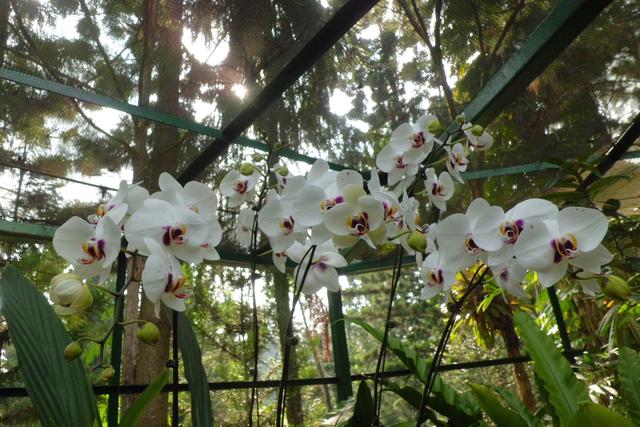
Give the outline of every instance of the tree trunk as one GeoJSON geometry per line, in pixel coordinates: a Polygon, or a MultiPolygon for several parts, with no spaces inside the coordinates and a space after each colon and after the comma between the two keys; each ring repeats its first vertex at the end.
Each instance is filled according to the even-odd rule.
{"type": "MultiPolygon", "coordinates": [[[[143,49],[141,58],[139,60],[138,87],[138,105],[146,108],[149,104],[151,75],[153,67],[153,59],[152,55],[156,37],[155,30],[155,16],[157,8],[156,0],[144,0],[141,12],[143,49]]],[[[149,122],[145,120],[132,116],[134,127],[134,147],[135,155],[133,159],[133,184],[142,181],[147,177],[148,156],[147,155],[149,122]]],[[[122,361],[122,384],[134,384],[136,379],[136,360],[139,344],[136,333],[136,327],[125,328],[122,361]]],[[[143,263],[142,258],[137,258],[136,265],[132,267],[135,271],[134,282],[130,284],[125,297],[125,322],[138,319],[140,307],[140,279],[143,263]]],[[[121,401],[121,413],[125,412],[135,400],[136,395],[123,395],[121,401]]]]}
{"type": "MultiPolygon", "coordinates": [[[[273,276],[277,316],[279,331],[281,354],[284,354],[284,349],[286,337],[286,333],[290,311],[289,300],[289,294],[290,286],[286,275],[274,270],[273,276]]],[[[287,421],[290,426],[299,426],[303,425],[303,416],[301,396],[301,391],[299,387],[289,387],[287,390],[286,411],[287,421]]],[[[289,378],[297,378],[299,375],[299,367],[296,355],[296,347],[292,345],[290,353],[289,378]]]]}
{"type": "MultiPolygon", "coordinates": [[[[531,412],[534,413],[536,409],[536,405],[532,390],[531,384],[524,363],[517,363],[513,365],[518,394],[520,398],[531,412]]],[[[510,322],[501,322],[500,328],[500,332],[503,338],[507,353],[510,358],[521,357],[522,355],[520,351],[520,342],[514,327],[512,317],[510,322]]]]}
{"type": "Polygon", "coordinates": [[[0,67],[4,67],[5,52],[5,48],[7,44],[8,36],[8,22],[10,10],[10,4],[7,0],[0,3],[0,67]]]}
{"type": "MultiPolygon", "coordinates": [[[[157,18],[158,40],[156,54],[158,98],[157,107],[160,111],[180,116],[179,88],[182,59],[181,41],[182,35],[182,0],[167,0],[158,4],[157,18]]],[[[144,384],[152,382],[165,366],[169,358],[170,322],[162,312],[160,321],[155,317],[153,304],[146,298],[142,298],[140,319],[155,322],[160,330],[160,338],[156,346],[140,346],[137,359],[136,381],[144,384]]],[[[176,146],[179,139],[179,132],[177,128],[157,123],[152,136],[152,150],[146,187],[152,192],[157,188],[158,178],[163,171],[175,174],[180,156],[180,147],[176,146]]],[[[146,410],[140,424],[157,427],[167,426],[168,394],[160,394],[146,410]]]]}

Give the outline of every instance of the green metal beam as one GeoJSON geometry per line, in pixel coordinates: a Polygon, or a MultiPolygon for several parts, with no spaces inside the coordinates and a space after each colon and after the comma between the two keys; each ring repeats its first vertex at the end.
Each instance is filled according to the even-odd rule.
{"type": "MultiPolygon", "coordinates": [[[[138,117],[215,138],[222,138],[222,132],[218,129],[214,128],[170,114],[160,112],[156,110],[135,105],[93,92],[5,68],[0,68],[0,78],[8,81],[46,91],[78,100],[123,112],[138,117]]],[[[283,147],[278,153],[282,157],[297,161],[313,164],[317,159],[283,147]]],[[[264,142],[241,136],[234,143],[265,152],[270,148],[264,142]]],[[[329,162],[330,167],[335,170],[342,170],[347,168],[338,164],[329,162]]]]}
{"type": "Polygon", "coordinates": [[[353,395],[351,379],[351,375],[347,341],[342,306],[342,296],[341,291],[333,292],[327,290],[329,318],[330,324],[333,354],[335,375],[338,379],[337,388],[337,393],[338,401],[342,401],[346,400],[353,395]]]}
{"type": "Polygon", "coordinates": [[[502,67],[467,106],[464,111],[466,119],[471,122],[483,125],[487,125],[496,117],[552,62],[559,56],[566,47],[610,4],[612,0],[561,0],[549,14],[531,34],[522,46],[502,67]]]}

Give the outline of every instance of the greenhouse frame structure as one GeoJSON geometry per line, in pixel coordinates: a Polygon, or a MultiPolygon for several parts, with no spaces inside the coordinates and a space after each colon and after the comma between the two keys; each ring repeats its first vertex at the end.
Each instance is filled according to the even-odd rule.
{"type": "MultiPolygon", "coordinates": [[[[265,143],[242,135],[268,106],[276,100],[307,71],[379,1],[375,0],[348,0],[261,91],[247,103],[233,121],[221,130],[148,108],[134,105],[89,91],[29,75],[7,68],[0,68],[1,79],[116,110],[149,120],[207,136],[210,140],[209,144],[179,175],[178,180],[183,184],[196,178],[233,143],[266,152],[270,147],[265,143]]],[[[467,120],[484,126],[490,123],[506,107],[610,4],[612,0],[560,0],[519,49],[500,69],[463,111],[467,120]]],[[[352,381],[373,378],[374,374],[351,374],[343,317],[341,293],[328,292],[329,312],[335,371],[336,376],[330,377],[287,380],[285,386],[299,386],[336,384],[338,400],[344,400],[352,395],[352,381]]],[[[640,113],[597,163],[598,173],[605,174],[617,160],[640,157],[636,152],[626,153],[640,135],[640,113]]],[[[51,240],[56,227],[36,224],[0,221],[0,240],[31,242],[51,240]]],[[[118,419],[118,395],[140,393],[147,385],[119,385],[119,364],[114,363],[117,373],[110,385],[94,386],[95,394],[109,394],[108,426],[116,426],[118,419]]],[[[536,172],[559,167],[553,163],[537,162],[518,166],[469,172],[462,175],[469,180],[505,175],[536,172]]],[[[581,351],[572,348],[555,290],[553,286],[548,290],[566,358],[572,361],[581,351]]],[[[173,393],[173,425],[177,425],[178,416],[177,393],[188,390],[188,385],[178,382],[178,356],[176,328],[174,328],[173,364],[173,383],[165,386],[164,391],[173,393]]],[[[530,360],[527,356],[516,358],[503,358],[445,365],[439,367],[438,372],[519,363],[530,360]]],[[[339,274],[351,275],[394,268],[393,258],[373,261],[361,261],[340,269],[339,274]]],[[[211,382],[209,386],[210,391],[255,388],[273,388],[282,384],[278,379],[265,381],[211,382]]],[[[221,252],[221,264],[249,267],[246,254],[221,252]]],[[[277,154],[281,157],[312,164],[316,159],[283,147],[277,154]]],[[[0,397],[28,396],[25,388],[0,388],[0,397]]],[[[54,178],[74,180],[33,170],[18,164],[1,163],[5,166],[21,169],[27,173],[47,175],[54,178]]],[[[409,375],[408,369],[382,372],[383,377],[409,375]]],[[[270,258],[258,257],[256,264],[263,267],[271,264],[270,258]]],[[[459,132],[459,124],[453,123],[447,131],[452,134],[459,132]]],[[[122,334],[114,336],[114,347],[121,347],[122,334]]],[[[335,170],[347,169],[345,165],[330,163],[330,167],[335,170]]],[[[405,265],[415,262],[410,256],[403,259],[405,265]]],[[[590,182],[597,178],[593,172],[586,180],[590,182]]],[[[108,188],[93,184],[82,183],[107,190],[108,188]]]]}

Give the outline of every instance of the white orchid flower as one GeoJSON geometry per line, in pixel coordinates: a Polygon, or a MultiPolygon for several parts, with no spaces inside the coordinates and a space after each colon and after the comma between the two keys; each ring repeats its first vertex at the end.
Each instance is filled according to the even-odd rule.
{"type": "Polygon", "coordinates": [[[456,281],[457,269],[453,268],[451,263],[446,260],[439,251],[434,251],[428,255],[422,264],[420,270],[420,274],[425,283],[424,287],[421,294],[421,299],[429,299],[443,291],[449,290],[456,281]]]}
{"type": "Polygon", "coordinates": [[[142,274],[142,283],[145,294],[150,301],[154,304],[156,317],[159,317],[160,302],[164,303],[167,307],[177,311],[183,311],[186,309],[184,300],[190,295],[184,290],[185,280],[179,261],[164,248],[153,239],[145,237],[144,242],[147,248],[146,252],[150,254],[146,261],[142,274]]]}
{"type": "Polygon", "coordinates": [[[376,158],[376,165],[379,169],[388,174],[388,185],[393,186],[402,180],[406,177],[413,177],[417,174],[419,167],[419,161],[409,161],[405,158],[406,152],[400,150],[394,145],[388,144],[379,152],[376,158]]]}
{"type": "Polygon", "coordinates": [[[260,174],[255,168],[250,175],[244,175],[237,170],[233,170],[227,173],[221,182],[220,186],[220,190],[223,195],[229,198],[229,207],[236,207],[249,200],[255,195],[255,186],[260,178],[260,174]]]}
{"type": "Polygon", "coordinates": [[[454,183],[449,173],[443,170],[437,177],[434,168],[428,168],[425,172],[426,176],[425,185],[425,190],[431,203],[442,212],[446,212],[446,202],[454,195],[454,183]]]}
{"type": "Polygon", "coordinates": [[[435,136],[428,130],[431,128],[440,128],[438,119],[432,115],[423,115],[417,121],[415,125],[408,123],[404,123],[394,130],[391,136],[390,142],[390,146],[394,147],[396,151],[404,153],[403,158],[406,163],[418,164],[425,160],[433,147],[435,136]]]}
{"type": "Polygon", "coordinates": [[[486,252],[494,251],[500,248],[503,243],[497,230],[504,217],[502,209],[496,206],[490,206],[486,200],[478,197],[469,206],[465,214],[457,213],[449,216],[439,223],[436,231],[438,247],[441,253],[450,263],[454,264],[454,269],[465,269],[474,263],[479,257],[484,256],[486,252]]]}
{"type": "Polygon", "coordinates": [[[364,240],[370,246],[375,249],[377,244],[382,243],[386,237],[386,230],[384,224],[385,211],[382,203],[371,196],[365,194],[362,188],[351,186],[345,190],[345,202],[334,207],[326,213],[324,223],[328,230],[334,234],[333,241],[339,247],[349,247],[355,244],[360,239],[364,240]]]}
{"type": "Polygon", "coordinates": [[[286,252],[277,252],[273,251],[272,254],[272,258],[274,265],[278,271],[279,271],[284,274],[286,273],[286,262],[288,257],[286,252]]]}
{"type": "MultiPolygon", "coordinates": [[[[403,212],[403,206],[396,195],[392,192],[385,190],[380,184],[377,171],[374,167],[371,172],[371,177],[368,186],[371,196],[381,203],[384,209],[384,220],[387,231],[387,235],[394,236],[401,233],[404,227],[403,212]]],[[[405,191],[405,203],[404,208],[409,209],[408,203],[408,198],[405,191]]]]}
{"type": "Polygon", "coordinates": [[[482,126],[478,125],[471,125],[470,123],[465,126],[463,131],[466,136],[469,143],[475,150],[480,151],[485,151],[489,149],[493,144],[493,138],[482,126]]]}
{"type": "MultiPolygon", "coordinates": [[[[161,199],[150,198],[145,201],[143,208],[135,212],[124,225],[125,236],[129,244],[129,249],[137,249],[143,256],[148,254],[144,238],[150,238],[166,248],[171,254],[184,261],[194,263],[200,263],[207,254],[207,244],[217,241],[219,236],[211,237],[211,226],[204,221],[202,217],[187,207],[174,205],[161,199]]],[[[221,230],[213,230],[219,232],[221,237],[221,230]]]]}
{"type": "Polygon", "coordinates": [[[89,222],[95,226],[103,216],[109,216],[117,225],[121,225],[127,214],[131,214],[140,207],[145,199],[149,197],[148,191],[137,184],[129,184],[123,179],[119,185],[119,189],[115,195],[103,204],[98,205],[94,214],[88,217],[89,222]]]}
{"type": "Polygon", "coordinates": [[[498,285],[504,290],[519,298],[524,299],[528,296],[522,287],[522,283],[526,274],[526,269],[519,265],[518,262],[512,259],[506,263],[500,265],[492,266],[491,269],[494,275],[494,277],[498,285]]]}
{"type": "Polygon", "coordinates": [[[159,178],[159,187],[161,191],[153,195],[154,198],[158,198],[166,201],[172,204],[186,207],[198,214],[207,222],[214,221],[217,217],[217,197],[215,193],[211,188],[204,184],[199,182],[193,181],[188,182],[184,187],[174,178],[170,174],[163,172],[159,178]]]}
{"type": "Polygon", "coordinates": [[[588,208],[571,207],[561,210],[558,214],[556,220],[545,220],[525,227],[514,247],[517,260],[523,267],[537,272],[539,280],[543,286],[548,287],[562,279],[566,272],[569,264],[591,273],[600,273],[601,267],[611,261],[613,257],[611,253],[600,244],[607,232],[608,226],[608,221],[606,216],[597,210],[588,208]]]}
{"type": "Polygon", "coordinates": [[[286,211],[285,206],[275,191],[271,191],[267,197],[267,201],[258,214],[258,225],[262,231],[269,237],[271,247],[274,252],[281,252],[286,251],[296,240],[305,239],[304,233],[305,229],[296,224],[290,213],[286,211]]]}
{"type": "Polygon", "coordinates": [[[307,183],[303,190],[298,193],[298,196],[292,206],[292,215],[295,221],[302,226],[309,227],[313,227],[323,223],[327,212],[345,201],[345,190],[347,186],[362,188],[363,184],[363,178],[358,172],[351,170],[343,170],[336,174],[331,174],[327,172],[323,172],[323,168],[314,164],[306,179],[307,183]]]}
{"type": "Polygon", "coordinates": [[[239,243],[241,247],[246,248],[250,248],[252,241],[252,233],[255,215],[256,215],[255,211],[249,208],[244,208],[239,211],[236,221],[235,232],[235,238],[239,243]]]}
{"type": "Polygon", "coordinates": [[[287,254],[291,260],[299,264],[294,271],[294,277],[297,277],[296,287],[300,286],[307,266],[311,263],[307,276],[303,282],[302,292],[307,295],[314,294],[325,286],[329,291],[336,292],[340,290],[338,275],[336,267],[344,267],[348,265],[347,261],[338,252],[332,242],[328,241],[317,246],[312,260],[309,252],[311,245],[310,241],[303,245],[297,242],[292,245],[287,252],[287,254]]]}
{"type": "Polygon", "coordinates": [[[77,216],[71,218],[56,230],[53,239],[53,246],[57,253],[74,266],[74,272],[87,279],[98,275],[101,284],[110,274],[112,265],[116,259],[120,250],[121,242],[121,234],[120,229],[110,217],[106,216],[101,219],[94,228],[91,224],[77,216]]]}
{"type": "Polygon", "coordinates": [[[464,183],[460,173],[466,171],[468,164],[468,160],[466,157],[464,148],[462,144],[456,143],[450,148],[445,146],[444,148],[448,154],[448,158],[446,162],[447,169],[452,176],[461,183],[464,183]]]}
{"type": "Polygon", "coordinates": [[[549,219],[555,219],[559,209],[552,203],[543,199],[528,199],[517,204],[505,214],[504,219],[501,223],[498,231],[504,243],[503,247],[496,251],[489,254],[487,261],[488,265],[496,265],[505,264],[515,256],[514,246],[523,230],[526,226],[549,219]]]}

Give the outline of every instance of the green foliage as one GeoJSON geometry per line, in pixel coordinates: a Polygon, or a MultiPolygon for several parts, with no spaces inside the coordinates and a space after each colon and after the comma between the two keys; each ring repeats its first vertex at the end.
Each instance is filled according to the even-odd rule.
{"type": "Polygon", "coordinates": [[[500,387],[488,385],[488,387],[498,394],[510,408],[522,418],[526,423],[530,427],[537,427],[541,425],[540,421],[533,415],[529,411],[529,410],[519,398],[512,393],[500,387]]]}
{"type": "Polygon", "coordinates": [[[3,271],[0,280],[0,301],[2,301],[2,312],[8,324],[12,341],[16,348],[22,379],[44,426],[90,426],[99,421],[95,398],[80,360],[66,361],[63,354],[65,348],[71,341],[61,322],[42,294],[13,268],[8,265],[3,271]]]}
{"type": "Polygon", "coordinates": [[[349,420],[345,425],[345,427],[349,427],[370,426],[373,421],[373,401],[370,390],[366,382],[367,381],[361,381],[358,388],[355,405],[354,404],[353,414],[349,420]]]}
{"type": "Polygon", "coordinates": [[[549,401],[554,408],[559,418],[561,425],[568,425],[580,404],[590,400],[587,391],[583,384],[579,382],[573,373],[569,364],[555,345],[552,339],[541,331],[535,324],[534,320],[527,314],[518,311],[514,317],[520,336],[524,343],[526,351],[531,357],[535,364],[536,373],[540,378],[549,397],[549,401]]]}
{"type": "Polygon", "coordinates": [[[604,426],[627,427],[632,427],[635,425],[621,415],[601,405],[589,402],[587,402],[580,405],[574,416],[568,424],[569,427],[600,427],[604,426]]]}
{"type": "MultiPolygon", "coordinates": [[[[434,383],[429,401],[429,407],[439,413],[449,418],[457,424],[468,425],[480,419],[480,408],[474,398],[469,393],[459,393],[444,382],[438,375],[434,383]]],[[[387,346],[423,384],[426,380],[429,364],[426,360],[418,356],[415,350],[394,337],[388,335],[387,346]]],[[[422,392],[408,386],[400,387],[390,382],[386,382],[387,390],[400,396],[415,408],[419,408],[422,392]]],[[[382,343],[383,332],[363,321],[357,320],[349,320],[364,329],[382,343]]]]}
{"type": "Polygon", "coordinates": [[[168,382],[171,376],[171,369],[165,368],[152,383],[147,386],[143,392],[139,395],[120,420],[119,427],[136,427],[140,420],[146,407],[159,395],[163,388],[168,382]]]}
{"type": "Polygon", "coordinates": [[[635,351],[626,347],[622,347],[619,351],[618,369],[621,388],[620,393],[626,404],[629,415],[636,420],[640,419],[640,355],[635,351]]]}
{"type": "Polygon", "coordinates": [[[483,385],[470,383],[468,384],[483,410],[491,420],[495,423],[497,427],[529,427],[529,425],[525,419],[517,413],[508,408],[504,407],[501,403],[497,395],[490,389],[483,385]]]}
{"type": "Polygon", "coordinates": [[[193,427],[202,427],[211,426],[213,421],[213,414],[211,404],[210,392],[206,373],[202,363],[202,357],[199,344],[191,326],[190,320],[181,311],[178,315],[178,344],[182,358],[185,374],[189,387],[191,398],[191,419],[193,427]]]}

